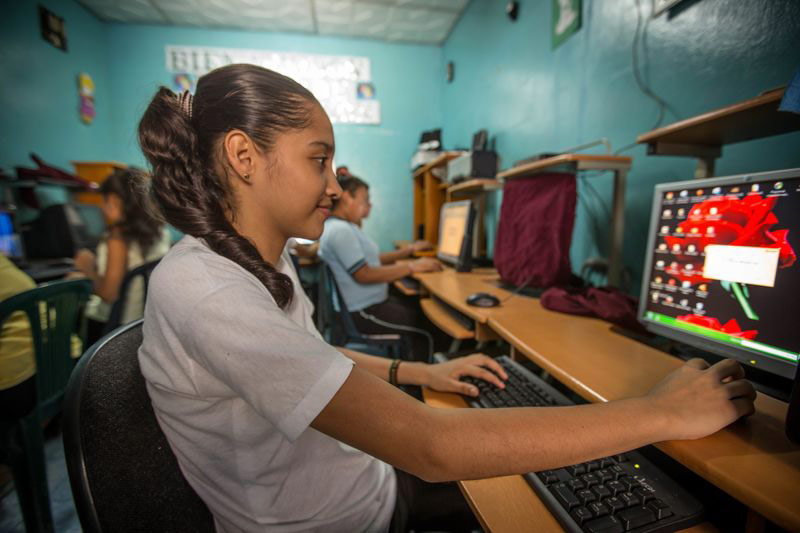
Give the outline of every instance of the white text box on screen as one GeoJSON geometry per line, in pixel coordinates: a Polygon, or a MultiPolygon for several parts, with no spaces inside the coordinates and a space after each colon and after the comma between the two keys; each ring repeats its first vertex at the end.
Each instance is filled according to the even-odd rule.
{"type": "Polygon", "coordinates": [[[703,274],[706,278],[732,282],[737,282],[763,286],[773,287],[779,258],[779,248],[768,248],[741,246],[717,245],[709,245],[705,247],[705,260],[703,274]]]}

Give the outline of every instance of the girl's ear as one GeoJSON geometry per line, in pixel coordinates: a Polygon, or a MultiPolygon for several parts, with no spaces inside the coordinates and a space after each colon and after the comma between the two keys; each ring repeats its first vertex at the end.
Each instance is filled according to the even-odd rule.
{"type": "Polygon", "coordinates": [[[257,149],[251,138],[245,133],[240,130],[233,129],[227,133],[223,141],[223,146],[226,159],[230,166],[234,171],[237,177],[249,183],[255,171],[255,164],[257,153],[257,149]]]}

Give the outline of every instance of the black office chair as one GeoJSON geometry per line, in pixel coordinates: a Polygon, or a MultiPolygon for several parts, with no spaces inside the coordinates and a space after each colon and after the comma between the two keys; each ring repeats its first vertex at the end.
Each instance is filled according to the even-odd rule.
{"type": "Polygon", "coordinates": [[[142,319],[122,327],[101,339],[84,354],[70,379],[64,402],[63,438],[67,465],[73,496],[83,530],[92,533],[112,531],[214,532],[214,522],[210,511],[183,477],[175,457],[157,422],[138,362],[137,352],[142,340],[142,319]]]}
{"type": "Polygon", "coordinates": [[[370,354],[402,359],[408,359],[410,352],[410,343],[404,335],[396,334],[367,334],[359,332],[348,310],[329,265],[323,261],[320,273],[318,308],[318,326],[321,332],[331,344],[365,352],[370,354]]]}
{"type": "Polygon", "coordinates": [[[122,318],[125,307],[132,283],[137,277],[141,277],[143,281],[143,290],[144,292],[142,302],[145,302],[149,280],[151,274],[160,261],[160,258],[143,264],[127,272],[122,281],[119,292],[119,296],[112,306],[110,312],[109,317],[103,331],[104,336],[122,325],[122,318]]]}

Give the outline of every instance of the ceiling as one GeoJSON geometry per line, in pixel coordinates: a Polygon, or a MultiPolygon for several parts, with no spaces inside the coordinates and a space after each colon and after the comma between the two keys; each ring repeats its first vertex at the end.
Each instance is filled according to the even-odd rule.
{"type": "Polygon", "coordinates": [[[393,42],[409,42],[440,45],[446,38],[470,0],[121,0],[80,0],[78,1],[104,21],[141,24],[156,24],[264,31],[300,32],[321,35],[360,37],[393,42]]]}

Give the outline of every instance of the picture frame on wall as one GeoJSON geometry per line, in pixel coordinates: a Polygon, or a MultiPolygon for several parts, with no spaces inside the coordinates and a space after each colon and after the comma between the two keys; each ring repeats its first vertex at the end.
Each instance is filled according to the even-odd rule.
{"type": "Polygon", "coordinates": [[[561,45],[580,29],[582,16],[582,0],[552,0],[552,48],[554,49],[561,45]]]}

